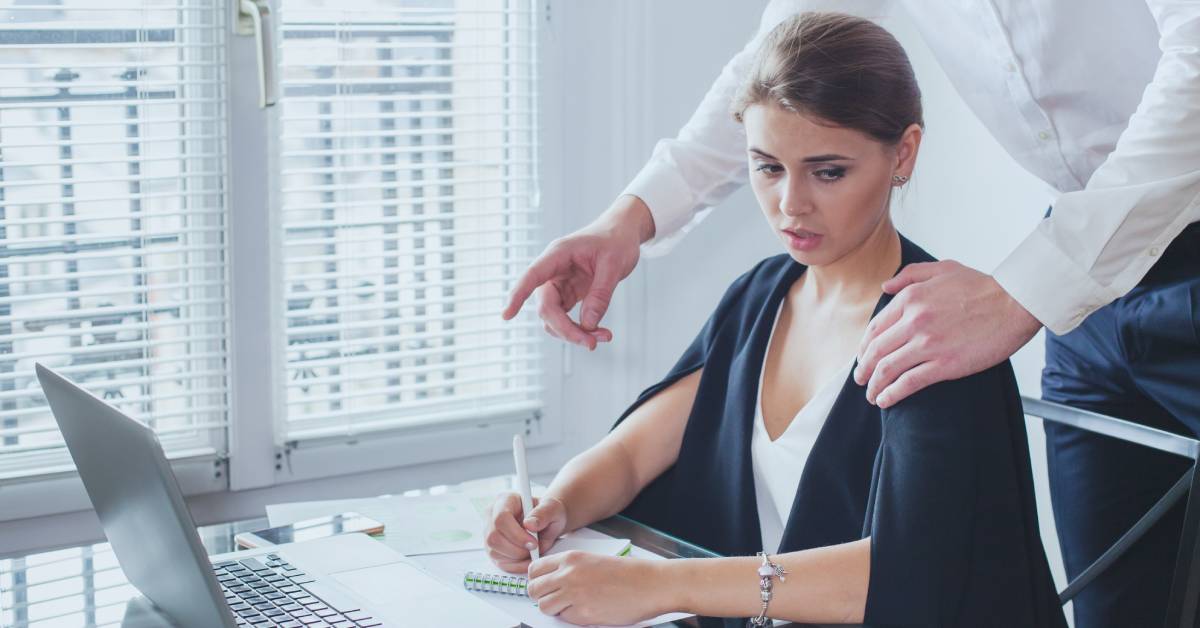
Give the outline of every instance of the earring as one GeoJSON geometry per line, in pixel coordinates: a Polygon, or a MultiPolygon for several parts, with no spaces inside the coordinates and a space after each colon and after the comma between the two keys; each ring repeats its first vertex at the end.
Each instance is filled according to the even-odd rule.
{"type": "Polygon", "coordinates": [[[909,177],[902,175],[893,175],[892,178],[893,184],[897,186],[901,186],[909,180],[909,177]]]}

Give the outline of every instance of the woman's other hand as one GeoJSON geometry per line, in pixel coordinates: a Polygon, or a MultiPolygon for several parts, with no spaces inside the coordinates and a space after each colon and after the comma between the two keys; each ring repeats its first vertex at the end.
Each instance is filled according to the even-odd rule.
{"type": "Polygon", "coordinates": [[[535,541],[531,533],[538,533],[539,550],[544,553],[550,549],[565,529],[567,520],[565,506],[559,499],[551,498],[542,500],[534,499],[534,507],[527,516],[523,511],[520,495],[516,493],[508,493],[499,497],[492,506],[485,533],[485,544],[489,558],[500,568],[509,573],[526,573],[530,563],[530,551],[534,546],[535,541]]]}
{"type": "Polygon", "coordinates": [[[667,593],[669,589],[659,576],[659,565],[670,561],[651,561],[627,557],[606,556],[576,551],[569,551],[535,560],[529,570],[528,595],[535,600],[542,612],[575,624],[623,625],[638,622],[673,610],[667,593]]]}
{"type": "Polygon", "coordinates": [[[502,316],[506,321],[515,317],[529,297],[536,291],[540,302],[538,313],[550,335],[594,350],[599,342],[611,342],[612,332],[598,326],[608,308],[617,284],[630,274],[638,263],[641,243],[654,236],[654,224],[649,209],[638,197],[623,194],[609,209],[589,225],[569,235],[552,242],[524,273],[513,290],[502,316]],[[582,300],[579,324],[570,318],[569,313],[582,300]]]}

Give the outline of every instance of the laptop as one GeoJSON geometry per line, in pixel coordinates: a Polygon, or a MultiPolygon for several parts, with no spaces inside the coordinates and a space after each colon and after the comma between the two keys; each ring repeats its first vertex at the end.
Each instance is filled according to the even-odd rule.
{"type": "Polygon", "coordinates": [[[207,557],[177,482],[154,432],[40,363],[36,365],[37,376],[109,542],[127,578],[169,621],[184,628],[259,626],[366,628],[378,626],[461,625],[510,628],[519,622],[473,596],[436,581],[410,559],[364,534],[349,534],[207,557]]]}

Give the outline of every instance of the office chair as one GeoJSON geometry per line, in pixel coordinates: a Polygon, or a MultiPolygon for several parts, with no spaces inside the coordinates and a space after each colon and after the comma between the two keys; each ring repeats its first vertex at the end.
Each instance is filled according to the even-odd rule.
{"type": "Polygon", "coordinates": [[[1191,468],[1123,535],[1095,561],[1076,577],[1060,594],[1060,602],[1065,604],[1108,568],[1187,494],[1186,509],[1179,550],[1176,561],[1164,628],[1192,628],[1196,625],[1198,601],[1200,594],[1200,574],[1195,567],[1200,556],[1200,475],[1197,471],[1197,463],[1200,458],[1200,441],[1116,418],[1055,403],[1023,396],[1024,414],[1155,449],[1187,458],[1192,462],[1191,468]]]}

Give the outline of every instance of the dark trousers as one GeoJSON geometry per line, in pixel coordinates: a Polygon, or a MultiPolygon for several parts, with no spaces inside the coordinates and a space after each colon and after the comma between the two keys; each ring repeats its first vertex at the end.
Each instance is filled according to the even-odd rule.
{"type": "MultiPolygon", "coordinates": [[[[1200,223],[1193,223],[1172,243],[1141,283],[1130,293],[1091,315],[1077,328],[1061,337],[1047,332],[1046,363],[1042,377],[1042,398],[1193,437],[1200,436],[1200,223]]],[[[1067,576],[1076,577],[1152,506],[1189,467],[1187,459],[1056,424],[1046,423],[1048,467],[1053,508],[1067,576]]],[[[1182,502],[1101,576],[1074,598],[1075,628],[1157,628],[1163,625],[1184,513],[1182,502]]]]}

